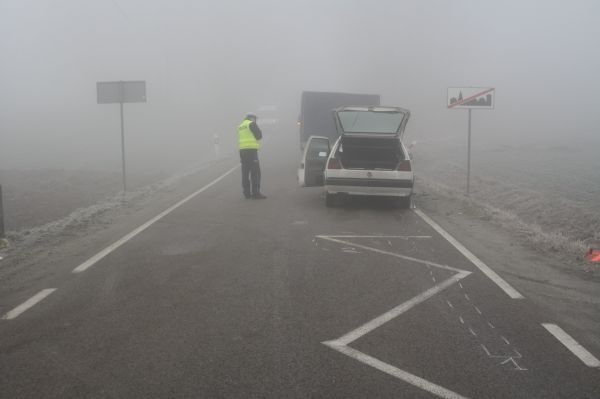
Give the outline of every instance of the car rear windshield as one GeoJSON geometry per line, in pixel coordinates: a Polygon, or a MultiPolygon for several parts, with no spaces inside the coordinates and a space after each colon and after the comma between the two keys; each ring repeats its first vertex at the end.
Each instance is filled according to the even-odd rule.
{"type": "Polygon", "coordinates": [[[374,133],[393,134],[398,132],[404,116],[401,112],[389,112],[357,111],[349,110],[338,112],[339,118],[342,128],[345,133],[374,133]]]}

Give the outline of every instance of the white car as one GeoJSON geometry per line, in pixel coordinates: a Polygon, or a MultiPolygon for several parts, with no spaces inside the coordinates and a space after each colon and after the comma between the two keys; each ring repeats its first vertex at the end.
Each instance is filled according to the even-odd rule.
{"type": "Polygon", "coordinates": [[[408,110],[396,107],[340,107],[333,112],[340,137],[332,145],[327,137],[312,136],[308,139],[298,173],[299,181],[302,186],[324,186],[327,206],[332,206],[335,197],[344,195],[379,196],[395,197],[402,206],[409,207],[414,183],[414,176],[409,152],[402,142],[403,133],[410,114],[408,110]]]}

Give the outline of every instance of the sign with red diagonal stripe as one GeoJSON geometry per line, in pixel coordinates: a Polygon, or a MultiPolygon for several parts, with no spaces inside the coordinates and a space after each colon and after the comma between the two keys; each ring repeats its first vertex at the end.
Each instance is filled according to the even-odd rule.
{"type": "Polygon", "coordinates": [[[469,87],[452,87],[448,88],[447,105],[449,109],[469,108],[476,109],[493,109],[495,100],[495,88],[469,87]]]}

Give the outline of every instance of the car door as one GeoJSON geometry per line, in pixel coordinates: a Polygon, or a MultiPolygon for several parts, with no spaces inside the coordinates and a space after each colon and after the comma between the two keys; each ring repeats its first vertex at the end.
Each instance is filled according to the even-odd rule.
{"type": "Polygon", "coordinates": [[[330,151],[330,143],[328,137],[316,136],[310,136],[306,143],[300,166],[298,170],[298,179],[300,186],[307,187],[320,186],[324,186],[324,172],[326,164],[330,151]]]}

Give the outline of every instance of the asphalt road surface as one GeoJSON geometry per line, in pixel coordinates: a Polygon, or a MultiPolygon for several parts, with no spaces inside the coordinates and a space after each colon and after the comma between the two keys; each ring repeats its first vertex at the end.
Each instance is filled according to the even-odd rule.
{"type": "Polygon", "coordinates": [[[4,319],[0,321],[0,397],[5,398],[520,398],[600,398],[600,372],[594,355],[569,340],[552,314],[540,309],[465,251],[460,251],[415,209],[396,209],[392,203],[378,200],[351,201],[334,208],[326,208],[319,189],[303,189],[296,186],[296,161],[282,158],[263,163],[264,192],[269,198],[263,201],[243,199],[236,161],[218,164],[203,173],[196,188],[201,190],[161,215],[157,212],[118,236],[104,237],[102,242],[87,242],[86,250],[72,256],[58,256],[52,271],[33,278],[15,277],[10,284],[28,281],[0,297],[4,319]],[[115,241],[116,245],[93,257],[115,241]]]}

